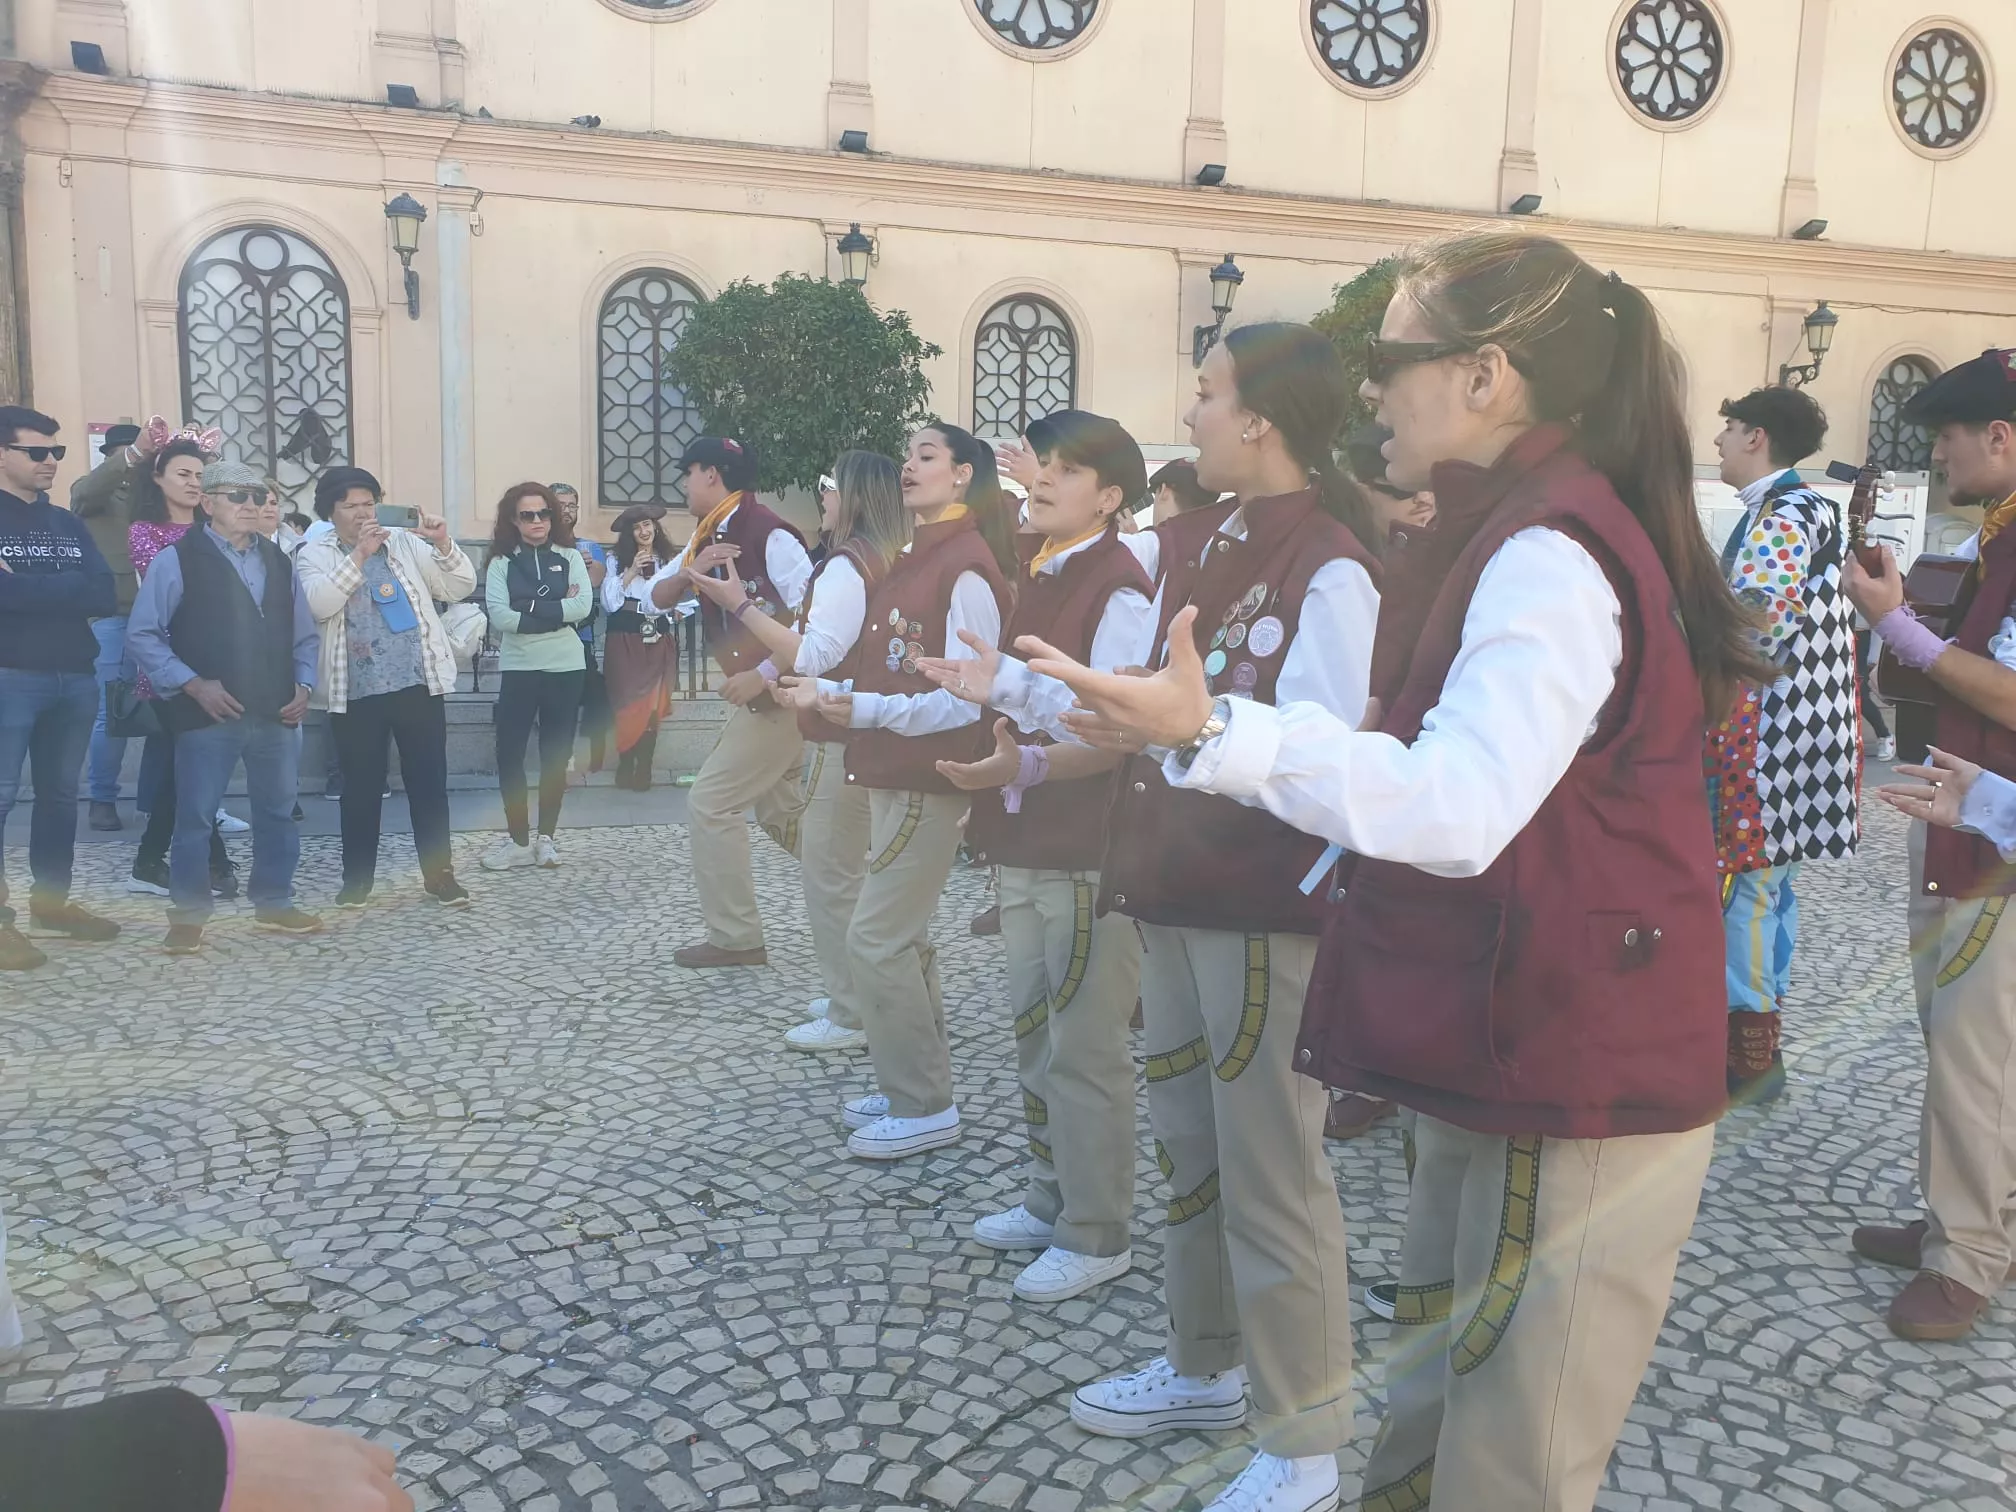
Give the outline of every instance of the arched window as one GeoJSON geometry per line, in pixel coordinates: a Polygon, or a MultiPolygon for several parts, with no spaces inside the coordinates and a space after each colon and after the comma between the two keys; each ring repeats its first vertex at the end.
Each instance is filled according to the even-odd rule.
{"type": "Polygon", "coordinates": [[[677,275],[661,269],[645,269],[625,277],[605,296],[598,322],[598,503],[608,510],[639,504],[673,504],[685,499],[678,464],[687,444],[700,434],[700,416],[683,391],[665,376],[665,362],[701,295],[677,275]]]}
{"type": "Polygon", "coordinates": [[[983,437],[1011,438],[1022,435],[1033,420],[1074,405],[1077,359],[1075,338],[1067,319],[1049,302],[1033,295],[1018,295],[1002,301],[987,312],[976,333],[974,351],[974,434],[983,437]]]}
{"type": "Polygon", "coordinates": [[[1903,472],[1925,472],[1930,470],[1933,436],[1926,428],[1905,422],[1900,414],[1905,404],[1937,376],[1936,370],[1926,358],[1907,356],[1892,361],[1876,379],[1870,406],[1868,457],[1885,469],[1903,472]]]}
{"type": "Polygon", "coordinates": [[[255,467],[278,480],[291,501],[305,497],[314,477],[329,465],[351,461],[352,445],[349,309],[346,287],[326,255],[295,233],[271,226],[236,227],[214,236],[191,257],[181,277],[177,303],[184,419],[223,430],[226,457],[255,467]]]}

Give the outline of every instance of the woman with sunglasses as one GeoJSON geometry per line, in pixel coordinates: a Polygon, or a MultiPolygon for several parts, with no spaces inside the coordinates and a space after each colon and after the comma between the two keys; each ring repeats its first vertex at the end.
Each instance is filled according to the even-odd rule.
{"type": "Polygon", "coordinates": [[[651,788],[653,760],[660,722],[669,711],[671,690],[677,674],[678,648],[669,617],[650,601],[651,588],[656,572],[679,554],[662,529],[663,506],[626,508],[614,522],[613,568],[603,579],[601,591],[607,618],[604,676],[618,755],[615,786],[640,793],[651,788]]]}
{"type": "Polygon", "coordinates": [[[481,858],[487,870],[559,866],[562,860],[555,840],[582,695],[585,658],[576,627],[588,618],[594,602],[588,571],[557,500],[545,485],[527,482],[508,488],[498,504],[485,580],[485,609],[499,641],[500,690],[495,712],[496,759],[509,834],[481,858]],[[539,816],[535,849],[530,828],[524,754],[535,722],[539,731],[539,816]]]}
{"type": "Polygon", "coordinates": [[[1394,436],[1384,448],[1396,486],[1434,489],[1437,523],[1390,554],[1372,683],[1383,712],[1374,734],[1305,703],[1270,709],[1215,700],[1194,657],[1134,685],[1044,659],[1095,711],[1084,732],[1168,746],[1171,781],[1262,807],[1343,850],[1297,1063],[1314,1077],[1417,1109],[1415,1160],[1386,1423],[1365,1476],[1368,1503],[1581,1511],[1590,1507],[1662,1323],[1680,1250],[1691,1229],[1725,1097],[1726,1024],[1720,898],[1700,753],[1740,682],[1771,677],[1694,515],[1691,448],[1672,351],[1646,295],[1551,240],[1492,232],[1435,243],[1410,258],[1386,315],[1365,392],[1394,436]]]}

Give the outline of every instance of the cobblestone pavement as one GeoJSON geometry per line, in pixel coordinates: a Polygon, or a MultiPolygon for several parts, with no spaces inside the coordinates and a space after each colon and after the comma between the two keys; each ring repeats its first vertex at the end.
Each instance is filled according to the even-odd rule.
{"type": "MultiPolygon", "coordinates": [[[[669,967],[669,950],[695,932],[682,831],[670,827],[564,833],[565,869],[490,877],[474,870],[479,835],[457,839],[478,905],[450,915],[422,903],[405,841],[392,842],[380,904],[307,941],[253,934],[243,914],[221,924],[205,957],[173,961],[158,954],[159,904],[112,892],[123,848],[88,847],[81,890],[130,925],[114,947],[64,947],[49,970],[1,984],[0,1169],[30,1347],[0,1378],[5,1402],[74,1402],[160,1380],[235,1404],[347,1425],[397,1445],[419,1505],[477,1512],[742,1507],[1188,1508],[1245,1456],[1237,1435],[1130,1443],[1086,1437],[1065,1415],[1071,1386],[1160,1352],[1158,1174],[1143,1158],[1137,1270],[1117,1285],[1051,1310],[1012,1299],[1013,1264],[963,1237],[974,1216],[1015,1200],[1021,1140],[997,941],[967,938],[985,881],[957,875],[937,921],[967,1139],[920,1161],[870,1168],[844,1156],[838,1103],[865,1086],[865,1062],[786,1053],[778,1041],[816,989],[792,865],[758,841],[772,968],[692,975],[669,967]]],[[[1902,826],[1879,813],[1859,864],[1810,868],[1791,1032],[1792,1091],[1778,1106],[1728,1120],[1671,1315],[1611,1470],[1605,1508],[2009,1508],[2016,1469],[2016,1332],[2004,1310],[1968,1345],[1897,1342],[1880,1319],[1901,1278],[1850,1258],[1847,1229],[1909,1207],[1922,1062],[1904,971],[1902,826]]],[[[1357,1270],[1376,1279],[1396,1256],[1406,1190],[1396,1131],[1390,1126],[1335,1153],[1357,1270]]],[[[1353,1490],[1378,1411],[1387,1325],[1360,1315],[1360,1433],[1343,1460],[1353,1490]]],[[[308,841],[303,900],[326,904],[336,885],[334,841],[308,841]]]]}

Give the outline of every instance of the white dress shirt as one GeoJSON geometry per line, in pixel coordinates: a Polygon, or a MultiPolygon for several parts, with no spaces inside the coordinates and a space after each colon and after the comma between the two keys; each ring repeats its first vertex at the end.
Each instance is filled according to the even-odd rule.
{"type": "MultiPolygon", "coordinates": [[[[786,529],[772,529],[764,542],[765,573],[778,593],[781,607],[794,612],[799,607],[812,574],[813,565],[803,544],[786,529]]],[[[662,569],[651,581],[651,587],[682,572],[693,542],[689,541],[672,563],[662,569]]],[[[724,529],[739,511],[739,505],[723,519],[718,529],[724,529]]]]}
{"type": "Polygon", "coordinates": [[[800,675],[819,676],[839,665],[850,653],[860,637],[865,621],[867,596],[865,584],[853,560],[841,553],[829,558],[819,573],[808,620],[803,630],[793,669],[800,675]]]}
{"type": "Polygon", "coordinates": [[[1216,791],[1267,810],[1296,828],[1363,855],[1410,864],[1433,875],[1468,876],[1483,873],[1535,814],[1586,742],[1612,692],[1622,656],[1621,605],[1603,570],[1579,543],[1552,528],[1534,526],[1511,537],[1488,562],[1466,613],[1461,644],[1440,696],[1411,747],[1382,732],[1355,733],[1333,709],[1284,696],[1279,707],[1234,700],[1226,733],[1202,747],[1187,770],[1172,754],[1163,767],[1171,785],[1216,791]]]}
{"type": "MultiPolygon", "coordinates": [[[[915,694],[852,693],[850,727],[887,729],[906,736],[927,735],[955,729],[978,721],[981,709],[946,688],[915,694]]],[[[991,588],[979,573],[962,572],[954,583],[947,615],[944,654],[949,659],[974,659],[977,654],[958,637],[961,629],[969,630],[987,646],[998,646],[1001,630],[1000,610],[991,588]]]]}
{"type": "MultiPolygon", "coordinates": [[[[1056,741],[1077,741],[1061,722],[1061,715],[1074,706],[1074,696],[1068,686],[1050,677],[1034,674],[1011,646],[1004,649],[993,687],[992,707],[1010,716],[1025,733],[1043,732],[1056,741]]],[[[1109,595],[1089,651],[1088,665],[1101,672],[1124,666],[1143,665],[1156,625],[1154,602],[1136,589],[1123,588],[1109,595]]],[[[1068,561],[1104,538],[1096,537],[1057,554],[1039,569],[1048,576],[1060,572],[1068,561]]],[[[1122,535],[1123,544],[1133,538],[1122,535]]]]}
{"type": "Polygon", "coordinates": [[[606,612],[613,615],[628,606],[635,612],[648,618],[671,615],[672,611],[658,609],[649,597],[656,577],[639,577],[626,583],[623,572],[617,568],[612,558],[601,588],[602,605],[606,612]]]}

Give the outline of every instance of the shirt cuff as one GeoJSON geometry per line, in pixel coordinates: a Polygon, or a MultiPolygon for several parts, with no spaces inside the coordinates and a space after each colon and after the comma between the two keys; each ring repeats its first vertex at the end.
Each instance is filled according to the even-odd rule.
{"type": "Polygon", "coordinates": [[[1000,665],[995,675],[990,702],[995,709],[1006,714],[1017,714],[1025,710],[1034,687],[1036,677],[1025,662],[1003,652],[1000,665]]]}
{"type": "Polygon", "coordinates": [[[149,673],[149,680],[157,690],[166,693],[178,693],[190,682],[196,679],[195,671],[178,660],[172,661],[158,673],[149,673]]]}
{"type": "Polygon", "coordinates": [[[852,698],[849,726],[856,729],[879,728],[882,724],[884,704],[889,696],[870,693],[854,692],[852,698]]]}
{"type": "Polygon", "coordinates": [[[1921,621],[1908,606],[1899,606],[1882,617],[1872,628],[1905,666],[1920,671],[1928,670],[1947,647],[1947,643],[1921,621]]]}
{"type": "Polygon", "coordinates": [[[2016,785],[1985,770],[1969,789],[1962,802],[1957,827],[1981,836],[1994,844],[2005,863],[2016,858],[2016,785]]]}
{"type": "Polygon", "coordinates": [[[1232,700],[1226,731],[1200,747],[1186,769],[1174,751],[1163,759],[1163,774],[1172,787],[1206,790],[1237,798],[1255,797],[1272,773],[1281,743],[1281,712],[1273,706],[1243,699],[1232,700]]]}

